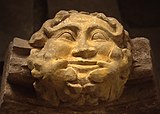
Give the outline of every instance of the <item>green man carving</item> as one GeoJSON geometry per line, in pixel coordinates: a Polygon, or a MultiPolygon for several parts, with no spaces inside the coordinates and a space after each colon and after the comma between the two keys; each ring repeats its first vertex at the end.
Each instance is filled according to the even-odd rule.
{"type": "Polygon", "coordinates": [[[66,103],[75,104],[79,106],[86,105],[97,105],[101,101],[110,102],[115,100],[119,98],[123,91],[124,86],[129,76],[132,63],[131,47],[130,40],[126,31],[124,30],[122,25],[114,18],[108,17],[101,13],[92,13],[72,11],[59,11],[54,18],[45,22],[39,31],[34,34],[31,38],[29,42],[33,48],[28,59],[28,67],[30,68],[32,76],[37,79],[34,83],[34,87],[38,95],[50,103],[54,106],[58,106],[61,101],[66,103]]]}

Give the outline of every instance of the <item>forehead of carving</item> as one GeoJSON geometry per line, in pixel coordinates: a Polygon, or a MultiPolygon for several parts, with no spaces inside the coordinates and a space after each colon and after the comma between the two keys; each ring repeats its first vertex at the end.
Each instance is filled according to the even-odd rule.
{"type": "Polygon", "coordinates": [[[54,30],[60,29],[64,27],[73,27],[78,29],[81,30],[96,28],[103,29],[104,31],[107,30],[105,31],[110,31],[114,32],[116,30],[113,28],[105,21],[96,17],[96,16],[82,14],[78,13],[74,13],[76,14],[71,14],[71,16],[56,26],[55,25],[54,30]]]}

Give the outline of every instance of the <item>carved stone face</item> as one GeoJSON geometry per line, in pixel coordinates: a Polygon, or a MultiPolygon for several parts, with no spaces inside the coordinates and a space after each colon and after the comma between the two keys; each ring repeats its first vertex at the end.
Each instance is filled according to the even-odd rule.
{"type": "Polygon", "coordinates": [[[31,70],[32,76],[38,79],[34,84],[35,89],[40,96],[54,105],[58,105],[60,101],[63,102],[73,103],[79,105],[97,105],[100,101],[104,101],[109,102],[118,99],[121,94],[123,90],[124,85],[127,81],[130,70],[129,69],[131,65],[131,53],[130,49],[126,48],[120,48],[115,42],[112,38],[113,36],[108,32],[114,30],[107,22],[95,16],[78,13],[73,13],[66,19],[55,26],[51,28],[51,36],[45,43],[44,47],[39,49],[35,48],[31,50],[31,53],[28,59],[28,65],[31,70]]]}

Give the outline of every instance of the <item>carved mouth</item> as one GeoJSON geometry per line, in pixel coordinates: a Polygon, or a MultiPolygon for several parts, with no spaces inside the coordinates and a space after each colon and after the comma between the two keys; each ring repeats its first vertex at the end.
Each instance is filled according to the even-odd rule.
{"type": "Polygon", "coordinates": [[[67,65],[75,69],[76,70],[78,70],[80,72],[87,72],[91,70],[93,70],[99,68],[98,64],[97,66],[97,61],[89,60],[79,59],[81,60],[75,60],[77,61],[73,60],[68,61],[69,64],[67,65]]]}
{"type": "Polygon", "coordinates": [[[79,70],[77,71],[84,73],[82,72],[86,72],[100,68],[105,67],[108,63],[104,61],[100,61],[90,60],[83,60],[85,59],[81,60],[74,61],[72,60],[67,62],[69,63],[68,66],[74,68],[75,70],[79,70]]]}
{"type": "Polygon", "coordinates": [[[74,68],[75,70],[79,70],[77,71],[84,73],[82,72],[86,72],[99,68],[99,66],[97,65],[78,65],[74,64],[70,64],[67,66],[74,68]]]}

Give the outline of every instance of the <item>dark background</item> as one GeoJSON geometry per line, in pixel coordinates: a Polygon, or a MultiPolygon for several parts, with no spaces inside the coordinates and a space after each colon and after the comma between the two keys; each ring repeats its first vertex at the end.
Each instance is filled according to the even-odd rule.
{"type": "Polygon", "coordinates": [[[7,49],[9,42],[11,42],[14,37],[19,37],[25,39],[30,39],[31,35],[40,28],[43,22],[49,18],[53,18],[57,11],[62,9],[69,10],[74,9],[79,11],[98,12],[102,12],[109,16],[115,17],[123,24],[125,29],[130,33],[130,38],[139,37],[145,37],[149,39],[151,44],[153,59],[155,76],[155,80],[158,88],[158,93],[160,93],[160,42],[159,38],[160,28],[160,8],[158,0],[1,0],[0,3],[0,75],[2,74],[4,59],[4,54],[7,49]]]}

